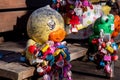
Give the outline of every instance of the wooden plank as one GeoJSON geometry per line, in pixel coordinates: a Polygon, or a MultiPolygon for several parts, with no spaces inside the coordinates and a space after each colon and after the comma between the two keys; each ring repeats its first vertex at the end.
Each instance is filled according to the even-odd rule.
{"type": "MultiPolygon", "coordinates": [[[[0,32],[10,31],[16,29],[14,28],[18,28],[16,27],[15,26],[20,26],[20,24],[19,25],[18,25],[18,21],[19,19],[19,23],[20,23],[21,21],[21,25],[24,24],[27,24],[25,22],[27,21],[25,21],[28,16],[29,15],[25,16],[27,13],[26,11],[13,11],[11,12],[1,12],[0,15],[0,32]],[[23,17],[24,15],[24,19],[22,19],[23,17]],[[26,17],[26,18],[25,19],[25,17],[26,17]]],[[[20,27],[23,28],[21,27],[25,27],[27,26],[22,26],[20,27]]]]}
{"type": "Polygon", "coordinates": [[[79,44],[74,44],[76,45],[72,44],[69,44],[68,47],[70,54],[71,60],[70,61],[74,60],[83,56],[86,55],[88,49],[85,47],[83,47],[79,44]]]}
{"type": "Polygon", "coordinates": [[[4,37],[0,37],[0,44],[4,42],[4,37]]]}
{"type": "Polygon", "coordinates": [[[51,4],[51,0],[0,0],[0,9],[6,9],[19,8],[33,7],[40,7],[44,6],[48,4],[51,4]]]}
{"type": "Polygon", "coordinates": [[[35,68],[34,67],[26,66],[22,65],[18,63],[11,63],[1,66],[0,67],[0,76],[3,77],[8,78],[14,80],[20,80],[33,76],[35,68]]]}
{"type": "Polygon", "coordinates": [[[0,45],[0,50],[4,50],[0,52],[3,52],[1,53],[5,52],[6,53],[5,51],[14,52],[22,52],[24,49],[26,45],[26,41],[24,42],[25,41],[19,42],[12,42],[8,41],[10,42],[5,42],[0,45]]]}
{"type": "Polygon", "coordinates": [[[8,62],[2,61],[0,61],[0,66],[6,65],[7,63],[8,62]]]}
{"type": "Polygon", "coordinates": [[[0,9],[4,9],[15,8],[26,7],[26,0],[0,0],[0,9]]]}

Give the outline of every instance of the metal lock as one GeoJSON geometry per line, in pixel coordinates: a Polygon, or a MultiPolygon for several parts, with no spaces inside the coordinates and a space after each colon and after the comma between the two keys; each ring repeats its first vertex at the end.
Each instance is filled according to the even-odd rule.
{"type": "Polygon", "coordinates": [[[42,46],[41,50],[43,53],[46,52],[49,47],[50,47],[49,44],[46,44],[42,46]]]}
{"type": "Polygon", "coordinates": [[[113,52],[114,54],[114,50],[111,46],[107,46],[106,49],[107,50],[112,54],[113,52]]]}
{"type": "Polygon", "coordinates": [[[104,55],[104,61],[111,61],[111,56],[109,55],[104,55]]]}
{"type": "Polygon", "coordinates": [[[71,32],[73,32],[77,33],[78,31],[79,30],[75,27],[74,26],[71,30],[71,32]]]}

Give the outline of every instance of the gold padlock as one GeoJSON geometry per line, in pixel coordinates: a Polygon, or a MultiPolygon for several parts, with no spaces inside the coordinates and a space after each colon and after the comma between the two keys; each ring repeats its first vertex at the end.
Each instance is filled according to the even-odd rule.
{"type": "Polygon", "coordinates": [[[41,49],[41,50],[43,53],[47,51],[47,50],[50,46],[47,44],[43,45],[43,47],[41,49]]]}
{"type": "Polygon", "coordinates": [[[46,61],[44,60],[42,64],[42,66],[47,66],[48,65],[48,61],[46,61]]]}
{"type": "Polygon", "coordinates": [[[111,53],[114,53],[114,49],[110,46],[107,46],[106,49],[107,50],[111,53]]]}
{"type": "Polygon", "coordinates": [[[76,29],[80,30],[86,27],[81,24],[79,24],[75,26],[78,28],[76,29]]]}
{"type": "Polygon", "coordinates": [[[58,49],[53,53],[53,56],[57,56],[60,52],[62,50],[58,49]]]}

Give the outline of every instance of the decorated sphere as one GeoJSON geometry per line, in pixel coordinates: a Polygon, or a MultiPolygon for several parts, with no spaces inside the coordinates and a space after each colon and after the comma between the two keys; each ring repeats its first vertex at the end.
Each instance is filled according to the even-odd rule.
{"type": "Polygon", "coordinates": [[[51,6],[47,6],[40,8],[34,11],[30,16],[28,20],[27,29],[28,36],[36,42],[42,44],[43,44],[49,40],[53,39],[51,40],[58,42],[62,41],[65,37],[64,25],[64,21],[61,15],[55,10],[51,8],[49,7],[51,6]]]}

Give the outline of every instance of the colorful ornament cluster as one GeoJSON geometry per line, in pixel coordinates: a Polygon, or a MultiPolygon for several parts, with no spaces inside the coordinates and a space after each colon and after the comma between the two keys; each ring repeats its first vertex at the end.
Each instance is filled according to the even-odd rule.
{"type": "Polygon", "coordinates": [[[26,56],[30,55],[32,57],[29,61],[31,65],[36,65],[37,69],[36,69],[39,75],[42,76],[43,76],[43,80],[52,80],[53,75],[54,77],[55,80],[56,80],[60,79],[58,80],[63,80],[61,79],[66,78],[68,80],[72,80],[71,76],[71,72],[70,68],[71,70],[70,58],[70,54],[65,41],[61,42],[57,42],[49,41],[44,44],[42,45],[41,46],[37,44],[31,45],[29,47],[28,46],[26,51],[30,54],[26,54],[28,55],[26,56]]]}
{"type": "Polygon", "coordinates": [[[52,8],[56,10],[63,16],[65,23],[65,29],[67,33],[66,39],[84,39],[89,38],[89,36],[93,34],[93,32],[92,28],[91,28],[96,19],[100,17],[103,13],[102,10],[102,6],[99,4],[94,5],[88,0],[53,0],[53,3],[52,8]],[[57,4],[59,4],[58,8],[57,5],[57,4]]]}
{"type": "Polygon", "coordinates": [[[101,16],[102,12],[101,7],[100,5],[92,5],[92,3],[90,1],[86,0],[53,0],[53,4],[52,7],[62,14],[64,18],[66,26],[67,27],[71,28],[70,29],[68,33],[74,32],[73,33],[77,32],[82,29],[87,27],[93,23],[97,18],[101,16]]]}
{"type": "Polygon", "coordinates": [[[72,75],[71,73],[70,54],[69,50],[68,50],[66,41],[63,41],[66,35],[66,31],[64,29],[64,21],[62,17],[57,11],[53,9],[48,5],[49,6],[42,7],[34,11],[30,16],[28,20],[27,28],[27,32],[30,39],[27,42],[26,48],[24,52],[25,54],[24,53],[26,60],[31,64],[29,65],[34,65],[36,69],[36,71],[41,77],[42,75],[43,80],[61,80],[65,78],[67,79],[65,80],[72,80],[71,75],[72,75]]]}
{"type": "Polygon", "coordinates": [[[111,37],[111,35],[113,32],[115,28],[114,27],[114,16],[111,14],[107,15],[104,15],[99,18],[96,21],[94,25],[94,33],[90,38],[91,43],[95,46],[97,52],[93,55],[95,56],[89,56],[89,59],[93,61],[100,67],[104,69],[104,72],[109,76],[107,77],[112,77],[114,76],[113,72],[114,74],[114,61],[118,60],[118,54],[117,56],[118,50],[118,46],[111,37]]]}
{"type": "Polygon", "coordinates": [[[118,60],[118,54],[117,56],[118,50],[118,45],[113,41],[114,40],[110,38],[110,35],[106,35],[103,37],[97,38],[92,40],[92,43],[98,46],[97,50],[98,48],[98,52],[95,54],[94,59],[95,63],[96,62],[98,66],[104,68],[105,73],[109,74],[111,78],[112,76],[113,78],[113,72],[114,74],[113,68],[111,66],[115,65],[114,64],[113,62],[117,60],[118,60]]]}

